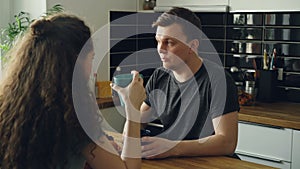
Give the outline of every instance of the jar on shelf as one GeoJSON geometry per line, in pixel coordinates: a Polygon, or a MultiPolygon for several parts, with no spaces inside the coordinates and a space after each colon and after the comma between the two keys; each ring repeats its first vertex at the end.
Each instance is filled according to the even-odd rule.
{"type": "Polygon", "coordinates": [[[156,1],[154,0],[144,0],[143,6],[143,10],[153,10],[156,5],[156,1]]]}
{"type": "Polygon", "coordinates": [[[256,91],[255,85],[255,81],[246,81],[244,91],[242,88],[242,90],[240,89],[238,93],[238,98],[240,106],[241,105],[255,105],[256,97],[257,89],[256,91]]]}

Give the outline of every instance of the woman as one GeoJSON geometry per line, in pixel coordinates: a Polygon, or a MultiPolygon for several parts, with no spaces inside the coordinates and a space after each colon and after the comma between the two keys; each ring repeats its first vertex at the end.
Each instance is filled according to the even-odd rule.
{"type": "Polygon", "coordinates": [[[91,36],[90,30],[81,19],[71,15],[63,14],[58,14],[47,18],[43,18],[32,23],[29,30],[18,44],[9,52],[12,60],[8,66],[7,75],[1,82],[0,93],[0,168],[5,169],[70,169],[83,168],[85,161],[94,169],[103,168],[140,168],[141,163],[140,154],[140,140],[131,138],[140,138],[139,114],[138,109],[145,97],[142,79],[138,77],[137,72],[133,72],[133,82],[126,88],[122,88],[112,85],[113,89],[121,94],[125,102],[127,119],[124,131],[124,144],[121,159],[117,154],[113,147],[99,126],[100,121],[97,116],[94,98],[87,92],[78,92],[78,89],[86,89],[83,91],[89,91],[87,86],[93,58],[93,51],[92,44],[82,52],[81,50],[91,36]],[[89,123],[88,127],[97,129],[98,139],[97,144],[87,135],[77,119],[76,113],[85,113],[89,123]],[[75,110],[76,97],[86,105],[75,110]],[[79,64],[81,72],[73,77],[74,67],[79,64]],[[78,84],[71,86],[74,79],[78,84]],[[128,150],[135,150],[134,153],[128,150]]]}

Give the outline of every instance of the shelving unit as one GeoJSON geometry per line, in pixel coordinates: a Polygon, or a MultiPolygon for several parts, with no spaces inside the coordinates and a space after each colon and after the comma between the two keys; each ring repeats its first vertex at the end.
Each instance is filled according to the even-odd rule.
{"type": "Polygon", "coordinates": [[[296,92],[300,92],[300,67],[297,69],[292,65],[297,63],[300,65],[300,24],[299,20],[300,16],[300,12],[238,12],[236,13],[228,13],[226,37],[227,44],[226,51],[227,62],[223,65],[227,68],[231,66],[237,66],[241,69],[252,73],[256,72],[253,61],[258,66],[257,69],[262,69],[263,51],[267,49],[269,61],[273,50],[275,47],[277,51],[277,61],[279,68],[283,68],[283,79],[278,81],[277,86],[280,91],[277,91],[278,95],[277,97],[287,101],[291,98],[286,92],[292,93],[291,91],[296,92]]]}

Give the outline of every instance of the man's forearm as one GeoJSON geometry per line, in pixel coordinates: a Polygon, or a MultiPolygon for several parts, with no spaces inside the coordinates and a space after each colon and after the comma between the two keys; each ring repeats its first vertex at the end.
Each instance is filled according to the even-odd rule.
{"type": "Polygon", "coordinates": [[[221,135],[214,135],[202,139],[196,140],[186,140],[182,141],[175,146],[170,152],[171,156],[196,156],[225,155],[230,155],[234,153],[236,147],[236,143],[234,140],[230,139],[226,139],[226,137],[221,135]]]}

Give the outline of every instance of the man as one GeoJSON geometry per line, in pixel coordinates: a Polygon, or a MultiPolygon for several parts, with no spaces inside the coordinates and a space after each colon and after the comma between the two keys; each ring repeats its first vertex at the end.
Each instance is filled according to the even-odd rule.
{"type": "Polygon", "coordinates": [[[237,142],[237,112],[239,108],[237,97],[237,91],[232,80],[220,65],[206,59],[201,58],[198,54],[198,49],[201,44],[201,24],[200,20],[194,13],[187,9],[176,7],[162,14],[153,25],[157,27],[156,35],[157,45],[157,49],[164,67],[155,70],[148,82],[146,87],[147,97],[141,107],[142,121],[146,124],[157,118],[163,125],[163,131],[155,137],[142,137],[142,156],[147,159],[162,158],[176,156],[233,155],[237,142]]]}

